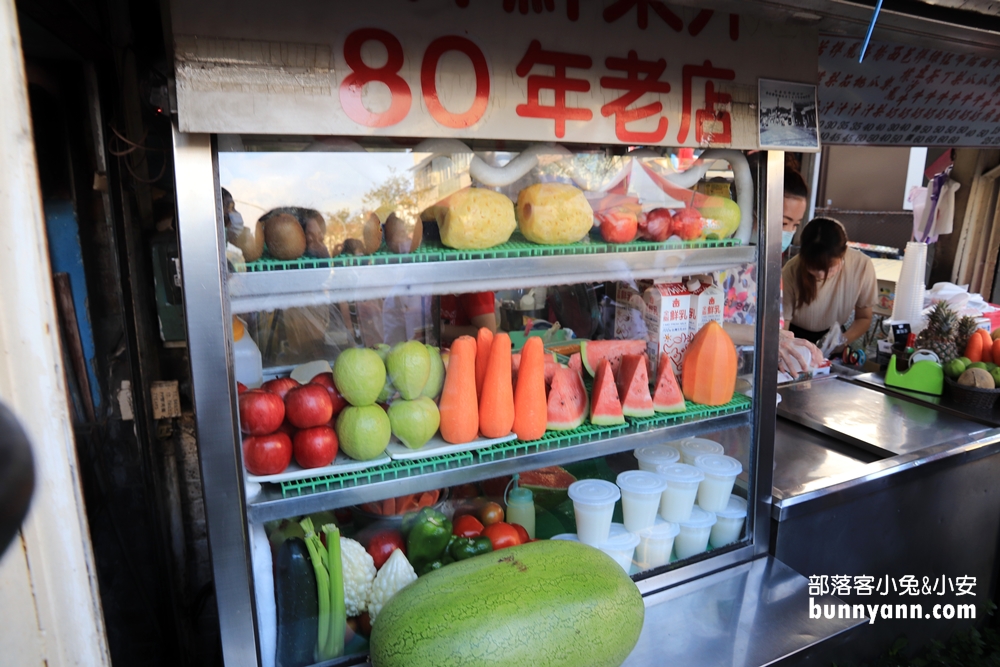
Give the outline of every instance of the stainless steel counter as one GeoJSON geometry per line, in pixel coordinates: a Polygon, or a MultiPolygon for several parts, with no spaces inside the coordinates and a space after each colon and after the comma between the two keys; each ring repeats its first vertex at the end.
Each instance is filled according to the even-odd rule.
{"type": "Polygon", "coordinates": [[[773,478],[773,495],[775,500],[779,501],[830,486],[862,476],[868,463],[878,458],[866,451],[842,445],[831,437],[779,417],[777,423],[775,437],[775,464],[773,478]]]}

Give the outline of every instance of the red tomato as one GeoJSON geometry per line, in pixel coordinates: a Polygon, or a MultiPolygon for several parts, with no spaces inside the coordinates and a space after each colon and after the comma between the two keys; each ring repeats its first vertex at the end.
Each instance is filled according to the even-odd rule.
{"type": "Polygon", "coordinates": [[[484,529],[482,535],[489,538],[493,546],[494,551],[518,545],[522,543],[518,531],[513,525],[502,522],[498,522],[487,526],[484,529]]]}
{"type": "Polygon", "coordinates": [[[514,527],[518,534],[520,539],[520,543],[524,544],[530,541],[530,538],[525,528],[519,524],[514,523],[509,525],[514,527]]]}
{"type": "Polygon", "coordinates": [[[482,533],[484,527],[482,523],[473,516],[467,514],[456,518],[453,524],[453,534],[462,537],[479,537],[482,533]]]}
{"type": "Polygon", "coordinates": [[[405,554],[406,553],[404,540],[400,532],[393,529],[387,529],[374,534],[369,540],[367,548],[367,552],[372,556],[376,569],[380,569],[396,549],[400,549],[405,554]]]}
{"type": "Polygon", "coordinates": [[[488,526],[504,520],[504,512],[502,507],[496,502],[487,502],[481,509],[479,513],[479,518],[484,525],[488,526]]]}

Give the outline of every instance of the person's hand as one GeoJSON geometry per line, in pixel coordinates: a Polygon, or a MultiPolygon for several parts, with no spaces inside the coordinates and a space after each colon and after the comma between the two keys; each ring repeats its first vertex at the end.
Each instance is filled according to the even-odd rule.
{"type": "Polygon", "coordinates": [[[813,344],[802,339],[796,339],[790,331],[781,330],[779,338],[779,356],[778,365],[779,369],[793,376],[798,376],[792,369],[796,366],[803,369],[811,367],[816,368],[822,363],[824,359],[819,349],[813,344]]]}

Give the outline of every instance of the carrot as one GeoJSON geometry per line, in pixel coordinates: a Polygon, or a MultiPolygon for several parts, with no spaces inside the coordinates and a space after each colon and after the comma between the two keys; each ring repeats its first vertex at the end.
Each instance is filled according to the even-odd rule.
{"type": "Polygon", "coordinates": [[[969,339],[965,351],[965,356],[973,363],[982,361],[983,351],[983,339],[975,332],[969,339]]]}
{"type": "Polygon", "coordinates": [[[996,363],[993,353],[993,341],[988,332],[984,329],[978,329],[977,333],[982,338],[983,342],[982,361],[986,363],[996,363]]]}
{"type": "Polygon", "coordinates": [[[479,329],[476,340],[477,346],[475,370],[476,376],[476,382],[477,396],[482,396],[482,391],[483,383],[486,373],[492,343],[494,336],[493,332],[484,327],[479,329]]]}
{"type": "Polygon", "coordinates": [[[523,348],[517,383],[514,392],[514,415],[513,430],[520,440],[534,440],[542,437],[546,429],[547,419],[547,407],[545,391],[545,357],[541,337],[531,337],[526,342],[523,348]]]}
{"type": "Polygon", "coordinates": [[[479,405],[479,429],[483,436],[489,438],[497,438],[509,434],[513,425],[515,412],[511,374],[511,341],[507,333],[499,333],[493,338],[479,405]]]}
{"type": "Polygon", "coordinates": [[[476,340],[469,336],[461,336],[453,342],[450,352],[450,359],[439,404],[441,437],[448,443],[457,444],[470,442],[477,437],[479,429],[479,414],[475,376],[477,349],[476,340]]]}

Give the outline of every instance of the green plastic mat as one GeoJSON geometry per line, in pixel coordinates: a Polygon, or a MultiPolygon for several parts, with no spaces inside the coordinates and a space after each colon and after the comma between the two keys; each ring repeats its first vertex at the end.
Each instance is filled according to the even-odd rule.
{"type": "Polygon", "coordinates": [[[627,418],[627,424],[608,426],[582,425],[576,429],[564,431],[547,431],[543,437],[534,441],[515,440],[497,444],[487,448],[410,461],[396,461],[365,470],[281,483],[282,497],[290,497],[386,481],[517,457],[523,455],[568,447],[632,433],[642,432],[684,422],[694,421],[748,410],[752,404],[751,399],[737,393],[730,402],[722,406],[712,407],[686,402],[687,410],[682,413],[664,414],[658,413],[648,418],[627,418]]]}
{"type": "Polygon", "coordinates": [[[246,264],[247,272],[364,266],[402,264],[448,261],[581,255],[678,249],[732,247],[741,245],[737,239],[708,240],[683,242],[664,242],[660,243],[641,241],[623,244],[610,244],[591,236],[587,242],[559,245],[540,245],[528,241],[518,233],[514,233],[508,242],[485,250],[458,250],[446,247],[438,242],[424,242],[418,250],[408,254],[395,254],[383,249],[369,256],[342,256],[322,259],[305,257],[295,260],[284,261],[266,257],[246,264]]]}

